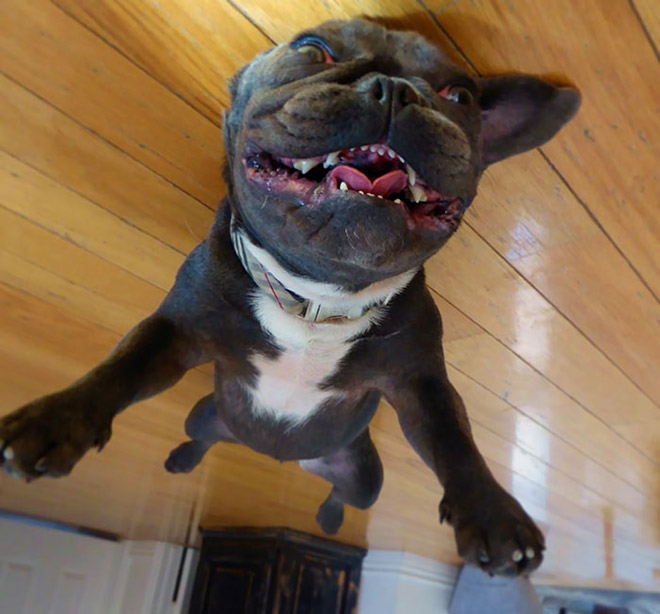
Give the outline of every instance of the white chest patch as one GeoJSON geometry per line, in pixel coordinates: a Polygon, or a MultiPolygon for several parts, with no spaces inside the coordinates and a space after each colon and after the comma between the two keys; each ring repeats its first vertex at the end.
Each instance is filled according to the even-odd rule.
{"type": "Polygon", "coordinates": [[[312,323],[281,310],[269,296],[261,294],[255,298],[255,310],[262,325],[273,337],[282,352],[275,360],[261,354],[254,354],[249,360],[259,373],[255,386],[249,388],[254,408],[296,421],[303,421],[327,400],[341,397],[341,391],[319,387],[337,371],[341,362],[352,347],[351,339],[368,329],[377,320],[378,312],[374,309],[358,319],[337,323],[312,323]]]}

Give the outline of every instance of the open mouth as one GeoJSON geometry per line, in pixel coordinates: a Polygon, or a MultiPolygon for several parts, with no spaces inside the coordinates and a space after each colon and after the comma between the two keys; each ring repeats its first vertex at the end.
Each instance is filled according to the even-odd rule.
{"type": "Polygon", "coordinates": [[[294,158],[280,157],[262,151],[248,155],[244,160],[248,180],[268,192],[295,197],[303,205],[319,204],[331,197],[340,194],[352,197],[372,199],[376,205],[388,203],[403,209],[409,229],[423,228],[445,232],[455,230],[465,209],[460,198],[443,195],[426,184],[399,154],[384,144],[373,144],[341,150],[313,158],[294,158]]]}

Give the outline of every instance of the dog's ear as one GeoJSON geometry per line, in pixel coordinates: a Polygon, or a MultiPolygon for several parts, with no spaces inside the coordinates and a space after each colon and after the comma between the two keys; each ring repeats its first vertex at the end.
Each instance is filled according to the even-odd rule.
{"type": "Polygon", "coordinates": [[[502,76],[480,79],[481,91],[479,101],[482,112],[482,161],[487,165],[519,153],[538,147],[553,137],[565,123],[573,117],[579,108],[581,100],[579,92],[575,88],[565,87],[557,87],[539,78],[528,76],[502,76]]]}

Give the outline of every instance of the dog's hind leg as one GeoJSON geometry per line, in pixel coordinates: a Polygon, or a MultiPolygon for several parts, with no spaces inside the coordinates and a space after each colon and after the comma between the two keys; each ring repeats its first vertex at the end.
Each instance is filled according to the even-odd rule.
{"type": "Polygon", "coordinates": [[[331,493],[320,507],[316,517],[318,523],[325,532],[331,535],[337,533],[344,520],[344,503],[360,509],[367,509],[377,500],[383,481],[383,469],[381,461],[367,428],[353,443],[331,455],[316,459],[299,461],[299,465],[304,469],[330,482],[333,486],[331,493]]]}
{"type": "Polygon", "coordinates": [[[172,473],[189,473],[199,464],[206,453],[214,444],[221,442],[236,443],[236,439],[219,416],[213,393],[197,401],[185,422],[185,432],[191,439],[183,443],[172,451],[165,463],[165,468],[172,473]]]}

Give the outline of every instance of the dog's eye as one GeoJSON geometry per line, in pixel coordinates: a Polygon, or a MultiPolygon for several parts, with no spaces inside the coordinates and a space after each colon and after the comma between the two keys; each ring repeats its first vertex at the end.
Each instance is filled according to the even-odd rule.
{"type": "Polygon", "coordinates": [[[438,92],[439,96],[451,102],[464,105],[470,105],[474,100],[474,93],[468,88],[461,85],[448,85],[438,92]]]}
{"type": "Polygon", "coordinates": [[[325,41],[317,37],[307,36],[293,42],[291,46],[299,53],[304,54],[307,59],[311,62],[332,64],[336,59],[332,51],[325,41]]]}

